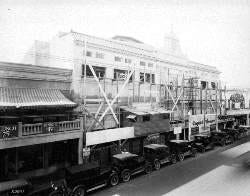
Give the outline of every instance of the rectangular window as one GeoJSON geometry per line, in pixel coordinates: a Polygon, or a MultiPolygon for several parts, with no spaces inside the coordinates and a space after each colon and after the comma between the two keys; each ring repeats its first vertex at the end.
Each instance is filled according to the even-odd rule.
{"type": "Polygon", "coordinates": [[[153,83],[154,85],[155,81],[155,74],[151,74],[151,83],[153,83]]]}
{"type": "Polygon", "coordinates": [[[96,52],[96,58],[104,59],[104,55],[105,54],[101,53],[96,52]]]}
{"type": "Polygon", "coordinates": [[[145,66],[147,64],[143,61],[140,61],[140,66],[145,66]]]}
{"type": "MultiPolygon", "coordinates": [[[[103,78],[105,77],[105,73],[106,69],[105,67],[92,66],[94,70],[97,77],[99,78],[103,78]]],[[[86,76],[89,77],[93,77],[93,75],[88,65],[85,66],[87,66],[86,69],[86,76]]],[[[84,65],[82,65],[82,76],[84,76],[84,65]]]]}
{"type": "Polygon", "coordinates": [[[115,56],[114,59],[115,61],[120,62],[122,61],[122,58],[117,56],[115,56]]]}
{"type": "Polygon", "coordinates": [[[148,67],[153,67],[153,63],[148,63],[148,67]]]}
{"type": "Polygon", "coordinates": [[[132,60],[127,58],[125,58],[125,63],[131,64],[132,60]]]}
{"type": "Polygon", "coordinates": [[[216,89],[216,85],[215,82],[211,82],[211,87],[212,89],[216,89]]]}
{"type": "Polygon", "coordinates": [[[88,51],[87,50],[86,56],[92,57],[92,52],[88,51]]]}
{"type": "Polygon", "coordinates": [[[144,73],[140,72],[140,82],[144,82],[144,73]]]}
{"type": "MultiPolygon", "coordinates": [[[[145,73],[145,82],[149,83],[153,83],[151,84],[155,83],[155,74],[145,73]]],[[[140,82],[144,82],[144,73],[140,72],[140,82]]]]}
{"type": "Polygon", "coordinates": [[[149,83],[150,83],[150,74],[149,73],[145,73],[145,81],[149,83]]]}
{"type": "Polygon", "coordinates": [[[142,118],[143,122],[148,121],[150,121],[150,115],[147,115],[143,116],[143,120],[142,118]]]}
{"type": "Polygon", "coordinates": [[[125,80],[127,76],[127,71],[126,70],[114,69],[114,79],[117,80],[117,79],[120,80],[125,80]]]}
{"type": "Polygon", "coordinates": [[[205,81],[201,81],[201,86],[202,90],[206,89],[207,85],[207,82],[205,81]]]}

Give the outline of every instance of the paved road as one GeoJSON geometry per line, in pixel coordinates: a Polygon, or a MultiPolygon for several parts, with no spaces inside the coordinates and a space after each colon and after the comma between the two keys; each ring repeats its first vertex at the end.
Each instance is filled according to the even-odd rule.
{"type": "Polygon", "coordinates": [[[118,186],[97,191],[91,194],[91,196],[171,196],[176,196],[203,195],[201,196],[210,195],[225,195],[250,196],[250,169],[242,168],[242,162],[247,156],[250,157],[250,138],[246,138],[231,145],[224,147],[217,147],[215,150],[200,154],[195,158],[188,158],[183,162],[179,162],[174,165],[168,165],[148,175],[141,175],[134,177],[129,183],[120,183],[118,186]]]}

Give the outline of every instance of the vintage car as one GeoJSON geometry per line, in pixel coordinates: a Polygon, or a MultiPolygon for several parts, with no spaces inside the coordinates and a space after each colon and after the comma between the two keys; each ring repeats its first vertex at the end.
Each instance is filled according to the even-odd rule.
{"type": "Polygon", "coordinates": [[[214,148],[214,144],[211,137],[212,136],[204,135],[198,134],[200,135],[196,135],[194,136],[193,145],[198,151],[203,153],[207,150],[215,149],[214,148]]]}
{"type": "Polygon", "coordinates": [[[78,165],[66,168],[65,173],[65,178],[58,181],[52,182],[51,187],[55,190],[48,196],[58,196],[63,194],[61,193],[71,193],[72,195],[76,195],[83,196],[87,193],[94,190],[101,188],[108,185],[114,186],[118,184],[119,182],[119,178],[117,173],[109,167],[107,168],[102,168],[96,163],[97,164],[91,163],[93,164],[83,165],[78,165]],[[65,190],[61,188],[66,186],[65,190]],[[62,185],[63,182],[63,187],[62,185]]]}
{"type": "Polygon", "coordinates": [[[227,129],[223,129],[222,131],[227,133],[228,134],[232,137],[234,141],[238,140],[240,137],[240,133],[238,129],[230,128],[225,128],[227,129]]]}
{"type": "Polygon", "coordinates": [[[247,136],[250,129],[250,126],[242,125],[240,125],[238,129],[240,134],[240,138],[243,138],[247,136]]]}
{"type": "Polygon", "coordinates": [[[171,153],[169,147],[165,145],[159,144],[150,144],[145,146],[144,147],[144,156],[147,161],[151,162],[151,163],[157,171],[158,170],[160,169],[161,165],[169,162],[174,163],[176,163],[176,155],[171,153]]]}
{"type": "Polygon", "coordinates": [[[177,157],[179,161],[183,161],[186,156],[191,156],[195,157],[197,153],[197,149],[192,146],[192,142],[187,140],[170,140],[168,143],[169,148],[170,146],[170,151],[172,154],[176,154],[176,158],[177,157]]]}
{"type": "Polygon", "coordinates": [[[119,178],[117,173],[109,167],[110,168],[101,168],[98,163],[94,163],[81,165],[60,167],[53,166],[48,168],[35,171],[35,173],[27,173],[23,175],[30,185],[29,192],[24,195],[31,196],[45,196],[68,195],[61,188],[65,186],[68,193],[73,193],[77,195],[82,196],[91,191],[105,186],[109,184],[113,186],[117,185],[119,182],[119,178]]]}
{"type": "Polygon", "coordinates": [[[113,155],[112,160],[112,164],[113,168],[119,175],[119,176],[123,182],[127,182],[130,180],[131,176],[139,173],[144,172],[147,174],[151,172],[152,170],[152,166],[150,162],[146,161],[144,157],[134,154],[127,152],[123,153],[121,153],[119,154],[113,155]]]}
{"type": "Polygon", "coordinates": [[[27,195],[30,184],[24,179],[16,179],[18,180],[13,180],[2,182],[0,182],[0,195],[3,196],[23,196],[27,195]]]}
{"type": "Polygon", "coordinates": [[[216,144],[218,144],[222,146],[224,146],[224,145],[233,143],[233,137],[226,133],[227,132],[219,131],[214,131],[212,132],[211,133],[212,141],[216,144]]]}

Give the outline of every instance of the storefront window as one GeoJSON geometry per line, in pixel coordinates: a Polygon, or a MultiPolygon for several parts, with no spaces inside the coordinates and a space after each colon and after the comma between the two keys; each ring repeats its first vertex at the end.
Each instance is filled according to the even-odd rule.
{"type": "Polygon", "coordinates": [[[43,168],[43,146],[41,145],[34,145],[30,146],[27,146],[19,148],[18,149],[18,160],[17,164],[18,172],[20,173],[37,169],[43,168]]]}

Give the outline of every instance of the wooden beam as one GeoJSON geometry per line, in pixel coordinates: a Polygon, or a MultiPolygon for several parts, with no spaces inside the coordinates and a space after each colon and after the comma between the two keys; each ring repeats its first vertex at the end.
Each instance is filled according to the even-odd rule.
{"type": "Polygon", "coordinates": [[[104,117],[109,110],[111,106],[111,108],[112,109],[111,105],[112,106],[114,104],[116,100],[120,95],[120,94],[123,90],[129,81],[129,79],[132,75],[134,73],[134,69],[133,71],[131,71],[124,83],[122,87],[121,88],[118,93],[112,101],[109,108],[108,106],[100,118],[99,121],[100,122],[104,117]]]}
{"type": "MultiPolygon", "coordinates": [[[[93,65],[89,65],[91,71],[94,77],[94,78],[96,81],[98,85],[100,90],[104,97],[106,102],[107,102],[108,106],[109,110],[110,109],[113,116],[117,124],[119,124],[119,122],[114,112],[113,108],[112,108],[110,103],[106,95],[106,94],[103,89],[99,81],[98,77],[97,77],[95,72],[92,66],[93,65]]],[[[101,121],[100,119],[99,122],[101,121]]]]}

